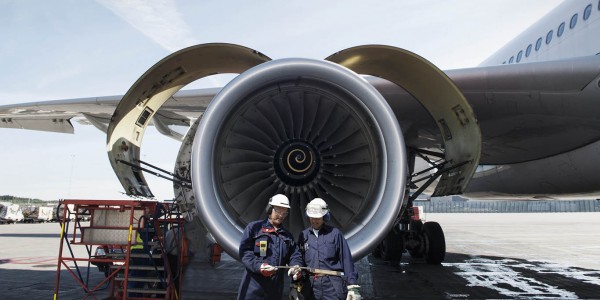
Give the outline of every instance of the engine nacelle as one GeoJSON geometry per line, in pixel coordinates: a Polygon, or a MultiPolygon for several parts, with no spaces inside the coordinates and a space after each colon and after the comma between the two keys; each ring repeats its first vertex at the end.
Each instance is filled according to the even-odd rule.
{"type": "MultiPolygon", "coordinates": [[[[193,189],[175,185],[175,194],[188,219],[200,220],[226,252],[234,257],[238,257],[238,246],[244,226],[251,221],[264,218],[268,199],[276,193],[285,193],[291,199],[291,211],[285,225],[295,235],[309,224],[304,212],[305,205],[314,197],[324,198],[330,206],[333,224],[341,229],[348,241],[355,260],[363,257],[382,240],[397,219],[405,201],[404,192],[408,174],[406,147],[400,127],[390,104],[391,99],[384,99],[378,90],[356,73],[379,76],[404,89],[425,107],[441,132],[439,146],[445,152],[445,169],[436,188],[435,195],[462,193],[479,162],[481,135],[473,111],[460,92],[444,73],[419,56],[399,48],[373,45],[350,48],[330,56],[326,60],[288,59],[273,61],[259,52],[242,46],[227,44],[205,44],[190,47],[174,53],[157,63],[136,82],[119,103],[111,119],[107,134],[108,155],[116,174],[128,194],[149,197],[153,196],[139,168],[139,155],[143,134],[153,116],[170,97],[182,87],[200,78],[219,73],[240,73],[212,99],[200,96],[198,107],[207,107],[203,115],[192,127],[185,138],[178,157],[175,174],[192,179],[193,189]]],[[[191,239],[204,239],[205,235],[199,234],[191,239]]]]}
{"type": "Polygon", "coordinates": [[[365,256],[373,246],[387,234],[401,208],[407,172],[405,148],[398,122],[388,104],[376,89],[355,73],[337,64],[325,61],[304,59],[282,59],[261,64],[241,74],[228,84],[211,102],[201,119],[195,135],[192,154],[192,176],[196,205],[203,223],[228,253],[235,257],[245,224],[266,217],[265,211],[269,197],[277,193],[286,194],[290,199],[291,210],[284,227],[297,234],[309,224],[304,212],[305,205],[316,196],[326,200],[332,213],[331,222],[343,231],[355,259],[365,256]]]}

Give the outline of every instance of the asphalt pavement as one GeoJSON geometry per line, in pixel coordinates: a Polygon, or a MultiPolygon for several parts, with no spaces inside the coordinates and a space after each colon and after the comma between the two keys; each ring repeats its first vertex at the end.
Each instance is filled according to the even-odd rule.
{"type": "MultiPolygon", "coordinates": [[[[413,259],[405,253],[400,263],[392,263],[368,256],[357,262],[362,292],[364,299],[600,299],[600,213],[567,213],[505,214],[427,214],[425,220],[440,222],[445,233],[447,248],[446,260],[440,265],[430,265],[419,259],[413,259]]],[[[0,225],[0,286],[2,299],[53,299],[56,284],[60,227],[57,223],[0,225]]],[[[243,271],[242,265],[224,254],[220,263],[212,266],[204,255],[196,255],[187,269],[183,282],[182,299],[235,299],[237,290],[243,271]]],[[[73,275],[62,266],[57,299],[104,299],[109,293],[103,284],[97,293],[87,296],[75,278],[80,278],[91,286],[97,285],[105,276],[94,267],[80,264],[79,273],[72,267],[73,275]]],[[[79,256],[85,256],[88,250],[83,246],[72,246],[74,253],[79,256]]],[[[65,249],[64,255],[70,255],[69,249],[65,249]]]]}

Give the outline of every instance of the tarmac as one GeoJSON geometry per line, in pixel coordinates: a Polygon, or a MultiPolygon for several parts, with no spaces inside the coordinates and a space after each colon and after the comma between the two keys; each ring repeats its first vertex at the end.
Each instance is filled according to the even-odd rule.
{"type": "MultiPolygon", "coordinates": [[[[426,220],[440,223],[445,233],[447,252],[445,260],[441,265],[429,265],[404,253],[401,263],[393,264],[369,255],[356,263],[360,276],[361,293],[364,299],[600,299],[600,213],[532,213],[456,214],[426,214],[426,220]]],[[[0,225],[0,299],[49,299],[55,296],[60,227],[57,223],[0,225]]],[[[220,262],[212,266],[204,255],[196,255],[186,270],[183,284],[182,299],[235,299],[243,270],[242,264],[224,254],[220,262]]],[[[61,266],[59,290],[56,299],[105,299],[109,292],[103,287],[93,295],[87,295],[71,274],[61,266]]],[[[105,276],[93,266],[89,268],[80,265],[81,275],[90,286],[96,286],[105,276]]],[[[85,247],[72,245],[73,251],[79,256],[87,256],[85,247]]],[[[65,248],[63,255],[69,256],[69,250],[65,248]]]]}

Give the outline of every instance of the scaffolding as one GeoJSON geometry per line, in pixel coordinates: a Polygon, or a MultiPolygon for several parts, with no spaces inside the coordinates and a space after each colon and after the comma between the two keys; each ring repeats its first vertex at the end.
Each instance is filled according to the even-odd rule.
{"type": "Polygon", "coordinates": [[[101,290],[108,288],[109,299],[180,299],[180,289],[182,264],[186,250],[183,246],[185,240],[183,227],[184,221],[180,216],[179,206],[174,202],[166,202],[131,200],[61,200],[58,209],[61,225],[60,239],[54,299],[58,299],[61,276],[61,269],[65,269],[82,288],[85,293],[85,298],[90,297],[97,299],[101,290]],[[90,284],[90,271],[96,268],[105,274],[105,278],[98,283],[90,284]],[[76,247],[85,247],[85,255],[81,256],[82,251],[74,251],[76,247]],[[165,237],[170,230],[172,235],[167,242],[165,237]],[[97,246],[96,251],[92,254],[92,246],[97,246]],[[174,263],[174,256],[178,263],[174,263]]]}

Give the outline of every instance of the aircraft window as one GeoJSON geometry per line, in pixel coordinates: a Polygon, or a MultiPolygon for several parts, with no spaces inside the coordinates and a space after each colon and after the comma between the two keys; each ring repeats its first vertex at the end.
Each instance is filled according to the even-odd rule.
{"type": "Polygon", "coordinates": [[[549,44],[551,42],[553,34],[553,30],[551,30],[547,33],[546,40],[546,44],[549,44]]]}
{"type": "Polygon", "coordinates": [[[529,44],[527,48],[526,49],[525,56],[527,57],[531,54],[532,48],[532,44],[529,44]]]}
{"type": "Polygon", "coordinates": [[[517,63],[521,61],[523,53],[523,52],[524,51],[520,50],[517,55],[516,61],[517,63]]]}
{"type": "Polygon", "coordinates": [[[557,37],[563,36],[561,35],[563,34],[565,27],[565,22],[562,22],[559,26],[557,32],[557,37]]]}
{"type": "Polygon", "coordinates": [[[584,11],[583,20],[587,20],[590,16],[592,10],[592,6],[590,3],[585,9],[584,11]]]}
{"type": "Polygon", "coordinates": [[[513,63],[514,59],[514,56],[511,56],[510,60],[509,58],[509,64],[513,63]]]}
{"type": "Polygon", "coordinates": [[[577,22],[578,15],[577,13],[573,15],[570,21],[570,29],[572,29],[576,26],[577,22]]]}
{"type": "Polygon", "coordinates": [[[542,44],[542,39],[540,36],[536,42],[535,50],[538,51],[540,48],[542,44]]]}

